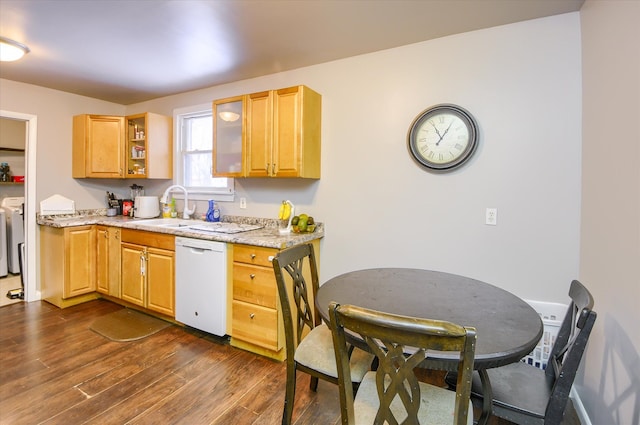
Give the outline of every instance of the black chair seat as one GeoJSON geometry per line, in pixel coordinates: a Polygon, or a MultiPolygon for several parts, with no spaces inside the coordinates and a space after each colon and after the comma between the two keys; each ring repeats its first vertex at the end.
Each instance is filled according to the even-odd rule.
{"type": "MultiPolygon", "coordinates": [[[[597,316],[593,310],[594,300],[589,291],[579,281],[573,280],[570,286],[569,294],[571,301],[550,354],[546,370],[542,370],[522,362],[486,370],[493,394],[492,405],[494,415],[521,425],[559,425],[565,420],[567,411],[576,412],[572,409],[568,409],[570,392],[590,334],[597,316]]],[[[473,375],[471,398],[475,406],[481,406],[483,401],[482,385],[478,374],[473,375]]],[[[450,387],[455,388],[456,384],[455,374],[449,373],[444,380],[450,387]]]]}
{"type": "MultiPolygon", "coordinates": [[[[493,405],[496,410],[502,408],[515,411],[528,416],[544,419],[547,406],[551,396],[553,383],[547,378],[545,371],[521,362],[517,362],[506,366],[487,370],[490,380],[493,393],[493,405]]],[[[473,376],[472,396],[482,398],[482,387],[478,373],[473,376]]]]}

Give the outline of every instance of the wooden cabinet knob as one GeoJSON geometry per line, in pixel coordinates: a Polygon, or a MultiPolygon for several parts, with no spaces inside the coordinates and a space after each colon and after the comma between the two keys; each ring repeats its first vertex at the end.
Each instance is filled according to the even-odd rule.
{"type": "Polygon", "coordinates": [[[255,314],[254,313],[250,313],[249,317],[251,318],[249,319],[253,319],[255,316],[255,314]]]}
{"type": "Polygon", "coordinates": [[[250,274],[250,278],[253,280],[254,279],[256,275],[254,274],[250,274]]]}
{"type": "Polygon", "coordinates": [[[253,254],[253,252],[250,256],[253,261],[256,257],[256,254],[253,254]]]}

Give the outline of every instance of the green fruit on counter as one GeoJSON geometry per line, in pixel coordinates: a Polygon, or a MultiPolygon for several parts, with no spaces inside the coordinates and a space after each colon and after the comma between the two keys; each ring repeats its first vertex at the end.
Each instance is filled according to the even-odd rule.
{"type": "Polygon", "coordinates": [[[316,224],[315,223],[314,218],[310,216],[309,216],[307,220],[307,224],[310,225],[316,224]]]}
{"type": "Polygon", "coordinates": [[[297,225],[299,221],[299,216],[294,216],[291,221],[291,225],[297,225]]]}
{"type": "Polygon", "coordinates": [[[298,224],[298,228],[300,232],[306,232],[307,230],[307,224],[306,220],[304,221],[301,219],[298,224]]]}
{"type": "Polygon", "coordinates": [[[310,217],[306,214],[300,214],[299,217],[302,221],[303,218],[305,221],[310,217]]]}

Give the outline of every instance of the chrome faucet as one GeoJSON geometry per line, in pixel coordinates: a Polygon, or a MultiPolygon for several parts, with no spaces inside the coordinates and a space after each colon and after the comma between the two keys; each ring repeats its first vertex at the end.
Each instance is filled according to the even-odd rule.
{"type": "Polygon", "coordinates": [[[183,219],[189,219],[191,214],[193,214],[195,210],[195,203],[192,209],[188,209],[188,193],[186,188],[180,185],[172,185],[166,189],[160,201],[163,204],[167,204],[167,198],[169,193],[174,189],[181,189],[184,193],[184,202],[183,219]]]}

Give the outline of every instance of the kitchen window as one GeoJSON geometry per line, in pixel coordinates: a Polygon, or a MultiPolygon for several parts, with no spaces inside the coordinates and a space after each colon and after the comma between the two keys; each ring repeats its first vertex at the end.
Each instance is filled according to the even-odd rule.
{"type": "Polygon", "coordinates": [[[212,159],[213,137],[212,106],[208,104],[187,108],[182,108],[174,111],[176,148],[174,160],[174,167],[176,183],[185,187],[188,191],[191,199],[205,200],[212,199],[220,201],[233,201],[234,189],[234,180],[230,178],[212,178],[212,159]]]}

